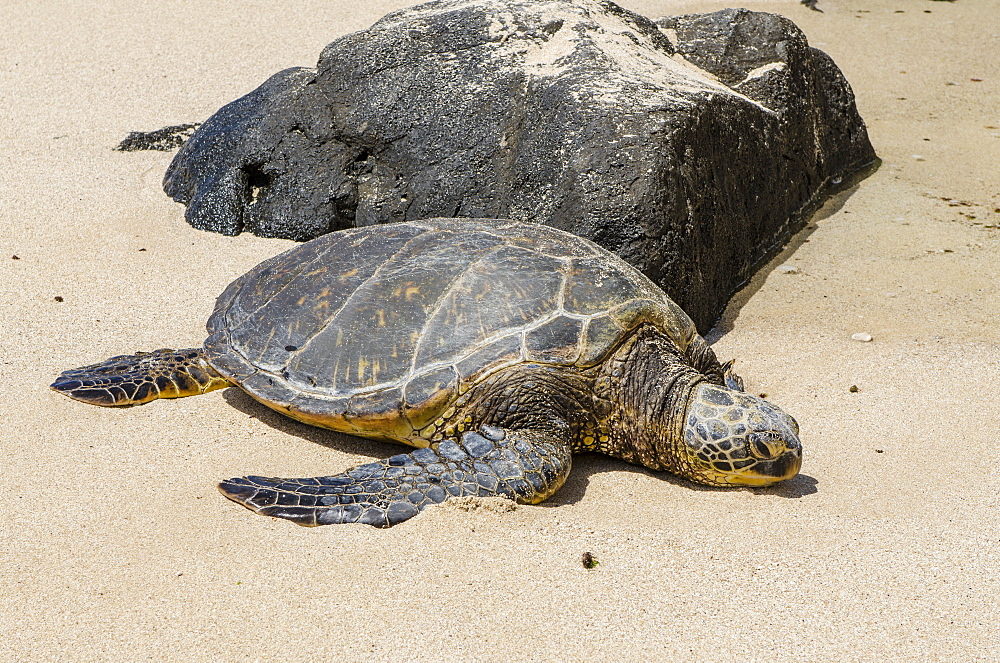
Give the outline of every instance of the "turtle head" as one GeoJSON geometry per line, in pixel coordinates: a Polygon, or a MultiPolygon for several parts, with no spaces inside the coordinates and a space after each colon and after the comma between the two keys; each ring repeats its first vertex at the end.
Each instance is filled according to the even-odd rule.
{"type": "Polygon", "coordinates": [[[794,419],[769,402],[737,390],[701,381],[694,389],[685,418],[681,453],[685,458],[680,465],[687,468],[686,477],[700,483],[719,486],[764,486],[794,477],[801,467],[802,451],[798,438],[798,425],[794,419]]]}

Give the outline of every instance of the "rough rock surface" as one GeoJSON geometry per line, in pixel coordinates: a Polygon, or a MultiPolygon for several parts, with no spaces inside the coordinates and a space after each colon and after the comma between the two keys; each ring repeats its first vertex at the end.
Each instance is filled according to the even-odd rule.
{"type": "Polygon", "coordinates": [[[169,126],[149,132],[130,132],[126,138],[121,141],[115,149],[119,151],[139,151],[143,150],[160,151],[170,151],[179,147],[192,135],[199,125],[198,123],[169,126]]]}
{"type": "Polygon", "coordinates": [[[390,13],[367,30],[342,37],[325,47],[316,69],[294,68],[277,73],[253,92],[221,109],[181,148],[165,176],[166,193],[188,206],[187,219],[195,227],[234,235],[246,229],[259,235],[305,240],[339,228],[439,216],[499,217],[541,222],[588,237],[622,256],[656,281],[706,330],[718,317],[729,298],[776,245],[800,225],[824,195],[876,159],[849,86],[829,56],[809,46],[802,32],[782,16],[739,10],[666,18],[657,23],[607,2],[592,0],[447,0],[390,13]]]}

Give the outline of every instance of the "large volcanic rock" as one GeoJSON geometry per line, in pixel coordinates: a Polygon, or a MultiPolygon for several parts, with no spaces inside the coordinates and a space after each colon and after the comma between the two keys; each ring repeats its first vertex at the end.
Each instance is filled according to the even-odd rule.
{"type": "Polygon", "coordinates": [[[496,217],[541,222],[588,237],[622,256],[661,285],[705,330],[718,317],[729,298],[776,245],[801,225],[823,195],[876,159],[849,85],[829,57],[808,45],[802,32],[784,17],[740,10],[649,20],[609,2],[590,0],[452,0],[425,4],[389,14],[367,30],[342,37],[325,47],[316,69],[295,68],[279,72],[253,92],[221,109],[186,142],[169,168],[163,185],[170,196],[187,205],[187,220],[196,227],[233,235],[246,229],[258,235],[306,240],[339,228],[439,216],[496,217]]]}

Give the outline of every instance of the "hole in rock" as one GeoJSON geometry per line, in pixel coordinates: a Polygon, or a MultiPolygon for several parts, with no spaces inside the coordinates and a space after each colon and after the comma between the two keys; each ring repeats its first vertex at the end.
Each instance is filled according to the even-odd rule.
{"type": "Polygon", "coordinates": [[[259,165],[250,165],[243,168],[246,178],[247,188],[251,203],[252,204],[256,203],[263,190],[270,186],[272,179],[259,165]]]}

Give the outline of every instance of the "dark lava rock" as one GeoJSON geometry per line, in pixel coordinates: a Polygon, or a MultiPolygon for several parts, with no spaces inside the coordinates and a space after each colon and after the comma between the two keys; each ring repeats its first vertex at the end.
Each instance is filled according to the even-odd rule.
{"type": "Polygon", "coordinates": [[[665,18],[656,23],[609,2],[590,0],[453,0],[426,4],[391,13],[365,31],[344,36],[325,47],[316,69],[294,68],[277,73],[256,90],[219,110],[180,148],[164,179],[166,193],[188,206],[187,219],[195,227],[233,235],[246,229],[258,235],[306,240],[340,228],[440,216],[501,217],[544,223],[588,237],[623,257],[661,285],[694,319],[703,332],[717,319],[731,295],[832,190],[876,159],[849,85],[827,55],[810,47],[801,31],[784,17],[741,10],[665,18]]]}
{"type": "Polygon", "coordinates": [[[191,136],[200,124],[189,124],[175,125],[148,132],[130,132],[126,138],[121,141],[115,149],[119,151],[139,151],[143,150],[162,151],[170,151],[179,147],[191,136]]]}

